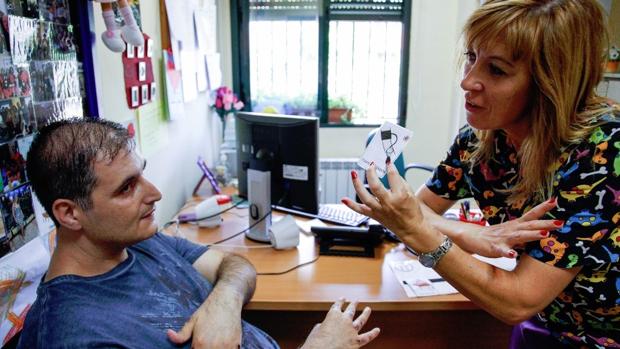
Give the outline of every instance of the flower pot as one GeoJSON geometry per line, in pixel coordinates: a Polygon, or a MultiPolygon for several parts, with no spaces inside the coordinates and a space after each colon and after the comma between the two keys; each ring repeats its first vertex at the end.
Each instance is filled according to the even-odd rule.
{"type": "Polygon", "coordinates": [[[352,109],[348,108],[330,108],[328,112],[328,123],[339,124],[344,123],[348,121],[350,122],[352,117],[352,109]]]}
{"type": "Polygon", "coordinates": [[[605,72],[608,73],[615,73],[619,71],[620,63],[620,61],[608,61],[605,67],[605,72]]]}

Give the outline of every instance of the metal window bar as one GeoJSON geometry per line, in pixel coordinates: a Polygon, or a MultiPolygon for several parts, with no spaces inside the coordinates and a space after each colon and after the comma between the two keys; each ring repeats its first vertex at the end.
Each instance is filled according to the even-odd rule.
{"type": "MultiPolygon", "coordinates": [[[[323,49],[333,45],[327,45],[328,26],[338,21],[355,21],[357,26],[359,21],[387,21],[400,24],[400,41],[398,61],[389,59],[390,51],[384,51],[382,66],[386,66],[381,81],[384,86],[397,86],[396,93],[388,93],[376,98],[383,105],[388,105],[390,100],[396,98],[396,113],[391,113],[400,123],[406,111],[407,69],[408,55],[407,48],[409,43],[408,39],[410,2],[403,0],[232,0],[233,8],[237,9],[232,17],[240,20],[231,22],[239,23],[237,30],[233,30],[233,40],[238,40],[240,49],[233,49],[235,57],[243,52],[251,52],[249,37],[254,30],[249,30],[249,22],[283,20],[308,22],[319,21],[318,44],[318,62],[306,63],[299,65],[292,64],[286,59],[280,68],[282,71],[278,74],[273,70],[275,65],[273,57],[263,57],[261,64],[272,62],[263,70],[273,72],[270,74],[285,76],[287,80],[296,81],[299,75],[303,81],[308,81],[308,77],[318,76],[318,89],[307,100],[317,98],[314,112],[321,115],[327,112],[328,76],[333,76],[334,72],[328,72],[328,51],[323,49]],[[399,76],[391,77],[390,68],[400,72],[399,76]],[[309,72],[308,67],[313,69],[318,66],[318,71],[309,72]]],[[[240,55],[239,68],[234,68],[234,85],[239,88],[241,95],[254,105],[256,101],[255,88],[257,81],[250,71],[251,62],[258,60],[254,55],[249,54],[244,58],[240,55]]],[[[373,99],[369,89],[364,101],[373,99]]],[[[299,38],[305,36],[306,32],[298,31],[299,38]]],[[[297,56],[303,57],[301,45],[297,56]]],[[[273,79],[267,83],[280,86],[273,79]]],[[[295,89],[287,87],[285,92],[290,93],[295,89]]],[[[373,124],[379,123],[379,118],[374,118],[373,124]]],[[[324,115],[321,122],[325,122],[327,117],[324,115]]],[[[360,96],[352,98],[360,100],[360,96]]],[[[307,115],[307,110],[301,113],[307,115]]],[[[366,59],[366,57],[354,61],[366,59]]]]}
{"type": "MultiPolygon", "coordinates": [[[[356,106],[354,118],[355,122],[365,124],[375,124],[388,120],[395,123],[398,118],[398,103],[401,24],[397,22],[331,21],[330,28],[329,73],[328,93],[331,98],[342,98],[356,106]]],[[[310,107],[316,104],[317,64],[317,22],[300,20],[263,20],[257,21],[251,20],[250,25],[250,58],[251,94],[255,103],[254,107],[260,111],[266,107],[273,106],[281,112],[306,115],[317,115],[310,107]],[[293,99],[304,99],[309,110],[294,104],[293,99]]]]}

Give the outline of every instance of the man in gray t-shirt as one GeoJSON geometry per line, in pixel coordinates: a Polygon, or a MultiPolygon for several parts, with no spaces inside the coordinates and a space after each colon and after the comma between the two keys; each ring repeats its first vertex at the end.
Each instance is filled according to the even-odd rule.
{"type": "MultiPolygon", "coordinates": [[[[255,289],[256,274],[252,265],[242,257],[193,244],[185,240],[158,234],[154,218],[155,203],[161,199],[161,193],[142,175],[146,163],[134,150],[134,141],[121,125],[103,120],[73,119],[60,121],[42,128],[34,140],[28,154],[27,171],[35,192],[57,227],[57,246],[52,256],[49,268],[37,291],[37,298],[27,317],[19,344],[19,348],[83,348],[87,347],[156,348],[174,347],[215,348],[278,348],[276,342],[259,329],[240,320],[241,309],[251,298],[255,289]]],[[[355,319],[355,302],[342,311],[342,301],[338,301],[328,313],[325,321],[313,329],[302,348],[358,348],[375,339],[380,329],[358,334],[371,313],[368,307],[355,319]]]]}

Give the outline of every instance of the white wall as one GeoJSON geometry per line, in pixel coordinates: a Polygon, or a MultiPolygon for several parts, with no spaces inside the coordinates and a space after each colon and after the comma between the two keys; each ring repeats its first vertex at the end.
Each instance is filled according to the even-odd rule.
{"type": "MultiPolygon", "coordinates": [[[[170,141],[154,155],[147,157],[147,167],[144,175],[155,184],[163,193],[163,198],[157,206],[157,220],[160,225],[172,218],[191,195],[193,188],[200,178],[200,174],[195,162],[199,155],[206,157],[207,163],[212,164],[213,152],[208,149],[208,140],[213,139],[210,132],[216,127],[209,110],[207,96],[203,93],[194,101],[185,105],[185,118],[168,123],[167,128],[170,141]]],[[[110,120],[121,122],[135,117],[135,112],[127,107],[124,95],[123,71],[121,55],[110,51],[103,45],[99,36],[104,29],[100,6],[94,2],[94,12],[96,40],[94,56],[100,116],[110,120]]],[[[143,31],[156,39],[153,61],[155,80],[161,88],[161,73],[160,23],[159,0],[140,1],[143,31]]],[[[163,87],[158,91],[163,94],[163,87]]]]}
{"type": "MultiPolygon", "coordinates": [[[[461,1],[457,0],[444,1],[418,0],[412,3],[410,62],[408,99],[406,126],[414,132],[412,140],[404,152],[407,163],[412,161],[435,165],[443,158],[459,128],[464,123],[462,94],[459,86],[460,76],[456,61],[462,50],[458,43],[464,21],[478,5],[478,1],[474,0],[461,1]]],[[[407,176],[410,184],[415,188],[424,183],[429,174],[416,170],[407,176]]]]}

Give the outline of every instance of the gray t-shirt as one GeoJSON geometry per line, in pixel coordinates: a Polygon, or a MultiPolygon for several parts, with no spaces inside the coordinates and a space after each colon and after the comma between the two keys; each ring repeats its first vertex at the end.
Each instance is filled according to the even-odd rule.
{"type": "MultiPolygon", "coordinates": [[[[198,272],[193,268],[192,263],[206,251],[207,247],[194,244],[184,239],[171,237],[158,233],[151,238],[128,248],[128,258],[110,271],[104,274],[92,277],[69,275],[61,276],[40,285],[37,291],[37,299],[28,313],[18,347],[31,349],[38,348],[180,348],[168,340],[166,333],[168,329],[179,330],[209,295],[213,286],[198,272]]],[[[242,348],[279,348],[274,340],[261,330],[243,321],[242,348]]],[[[190,341],[181,347],[188,348],[192,345],[190,341]]]]}

